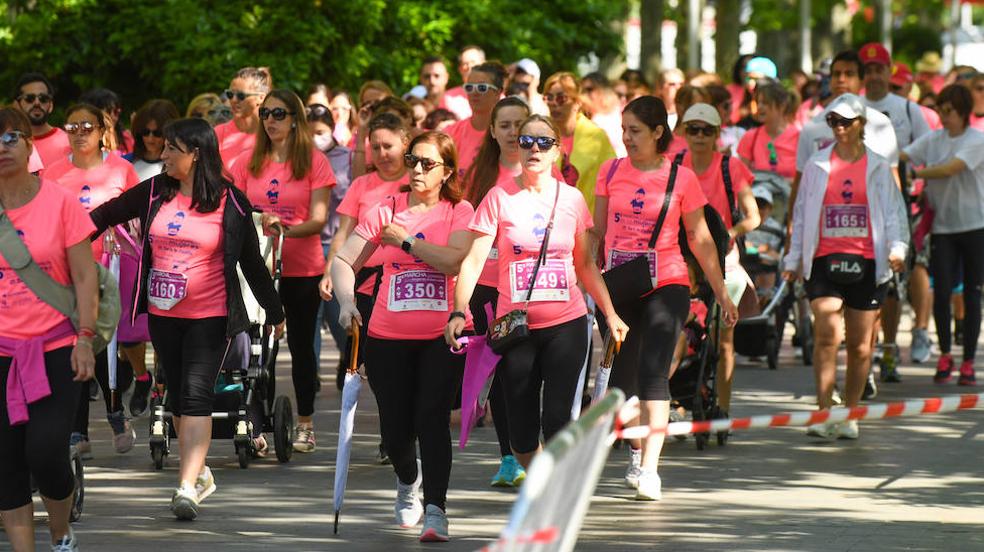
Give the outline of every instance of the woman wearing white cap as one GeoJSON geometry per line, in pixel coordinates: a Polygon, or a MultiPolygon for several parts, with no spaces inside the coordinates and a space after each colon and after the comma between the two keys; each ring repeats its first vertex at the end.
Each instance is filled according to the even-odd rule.
{"type": "MultiPolygon", "coordinates": [[[[732,302],[737,306],[752,282],[739,262],[739,252],[733,240],[760,226],[760,216],[750,186],[754,178],[746,165],[737,158],[723,155],[715,150],[720,135],[721,119],[717,109],[706,103],[696,103],[687,109],[680,124],[684,128],[688,149],[676,155],[674,162],[695,171],[709,204],[718,212],[727,228],[733,244],[725,261],[725,282],[732,302]]],[[[734,327],[726,327],[721,330],[719,342],[720,351],[716,379],[716,386],[719,406],[726,415],[729,411],[734,367],[734,327]]]]}
{"type": "MultiPolygon", "coordinates": [[[[840,331],[842,316],[846,325],[847,363],[845,398],[848,407],[858,406],[871,362],[871,336],[875,320],[893,271],[902,270],[907,249],[904,204],[892,176],[888,161],[864,146],[865,106],[855,94],[843,94],[833,105],[826,118],[836,141],[812,156],[805,167],[794,207],[790,248],[784,260],[784,277],[788,280],[804,277],[814,316],[815,347],[813,355],[819,409],[832,406],[832,393],[836,377],[836,358],[841,339],[840,331]]],[[[858,439],[858,426],[855,419],[841,423],[825,423],[809,426],[807,433],[812,436],[858,439]]]]}

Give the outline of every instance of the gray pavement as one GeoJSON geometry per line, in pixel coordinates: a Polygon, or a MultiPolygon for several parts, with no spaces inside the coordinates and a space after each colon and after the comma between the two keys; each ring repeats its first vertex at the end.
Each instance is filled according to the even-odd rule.
{"type": "MultiPolygon", "coordinates": [[[[652,550],[839,550],[984,550],[984,416],[979,409],[952,414],[863,422],[859,442],[822,442],[806,437],[801,428],[765,429],[736,433],[726,446],[697,451],[693,439],[667,442],[661,471],[665,494],[661,503],[635,503],[621,483],[627,452],[613,449],[587,515],[576,550],[593,551],[652,550]]],[[[92,407],[94,458],[86,464],[86,511],[76,530],[84,550],[110,551],[167,549],[184,551],[257,550],[474,550],[494,540],[506,520],[517,491],[491,489],[487,482],[497,468],[497,446],[492,428],[476,429],[466,450],[456,448],[448,502],[452,541],[444,545],[421,545],[416,540],[417,530],[402,530],[391,521],[395,479],[390,467],[375,465],[377,439],[374,400],[365,385],[361,397],[351,469],[340,534],[332,535],[331,494],[339,402],[331,375],[317,401],[316,425],[319,449],[311,455],[296,454],[288,465],[269,458],[256,461],[247,471],[238,468],[231,441],[215,441],[209,458],[219,490],[203,504],[200,519],[192,523],[175,522],[167,507],[176,480],[177,450],[163,472],[154,472],[147,445],[145,420],[138,420],[139,445],[127,455],[115,455],[99,402],[92,407]]],[[[799,363],[786,343],[778,372],[740,358],[736,380],[733,416],[813,409],[813,371],[799,363]]],[[[933,366],[902,364],[903,384],[881,385],[877,402],[969,391],[965,388],[932,385],[933,366]]],[[[322,359],[323,372],[330,373],[338,359],[328,337],[322,359]]],[[[278,364],[282,389],[289,389],[289,356],[284,349],[278,364]]],[[[44,530],[42,513],[37,514],[39,537],[44,530]]],[[[10,549],[0,531],[0,550],[10,549]]],[[[908,331],[899,338],[907,344],[908,331]]]]}

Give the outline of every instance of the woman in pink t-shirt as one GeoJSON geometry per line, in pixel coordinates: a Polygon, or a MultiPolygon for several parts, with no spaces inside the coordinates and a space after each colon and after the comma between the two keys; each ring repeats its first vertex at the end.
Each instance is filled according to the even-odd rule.
{"type": "Polygon", "coordinates": [[[232,120],[215,126],[215,133],[219,142],[220,152],[225,169],[230,169],[235,161],[242,153],[252,151],[256,140],[256,134],[259,127],[259,108],[272,87],[272,78],[268,68],[244,67],[237,72],[230,83],[230,87],[223,92],[224,99],[228,102],[233,114],[232,120]]]}
{"type": "Polygon", "coordinates": [[[795,174],[795,166],[796,152],[800,131],[792,121],[791,104],[794,100],[789,92],[779,84],[769,84],[756,89],[756,103],[763,125],[749,131],[743,136],[737,147],[738,156],[752,170],[767,171],[778,174],[791,181],[795,174]]]}
{"type": "MultiPolygon", "coordinates": [[[[521,151],[522,174],[515,179],[515,188],[496,186],[484,197],[469,227],[476,236],[459,274],[459,286],[455,295],[455,311],[464,311],[468,306],[483,265],[495,242],[499,253],[498,286],[499,292],[497,314],[501,316],[518,309],[527,310],[530,337],[504,353],[497,369],[506,397],[511,447],[521,464],[526,468],[540,447],[541,426],[544,440],[549,440],[570,420],[575,391],[588,346],[586,303],[578,285],[579,280],[606,316],[609,329],[618,341],[622,341],[628,329],[616,313],[590,249],[589,231],[593,225],[586,202],[578,189],[557,180],[551,170],[560,153],[560,133],[551,119],[534,114],[522,123],[518,140],[521,151]],[[548,242],[545,259],[536,270],[544,240],[548,242]],[[533,270],[538,272],[536,282],[531,282],[533,270]]],[[[463,319],[451,318],[444,335],[451,344],[466,326],[463,319]]]]}
{"type": "Polygon", "coordinates": [[[68,523],[76,482],[70,465],[69,438],[82,382],[92,378],[95,366],[92,344],[98,309],[98,280],[88,238],[94,227],[74,196],[52,181],[39,179],[28,171],[28,161],[33,148],[30,122],[20,110],[9,107],[0,110],[0,202],[6,222],[0,226],[0,235],[8,224],[41,270],[60,284],[73,287],[78,305],[78,329],[64,316],[32,293],[0,252],[0,361],[0,515],[6,535],[14,550],[35,550],[31,479],[35,482],[47,510],[52,543],[60,549],[77,549],[78,543],[68,523]],[[34,362],[20,355],[19,347],[35,340],[44,354],[34,362]],[[19,374],[21,384],[10,379],[19,374]],[[34,380],[33,386],[24,382],[34,380]]]}
{"type": "Polygon", "coordinates": [[[381,81],[371,80],[364,83],[360,89],[355,122],[357,125],[352,140],[353,145],[352,164],[352,176],[356,177],[366,174],[370,170],[372,163],[369,123],[376,114],[375,109],[377,104],[384,99],[395,96],[391,88],[381,81]]]}
{"type": "Polygon", "coordinates": [[[292,377],[297,400],[298,420],[293,447],[297,452],[313,452],[316,447],[312,420],[318,373],[318,360],[314,351],[317,314],[320,306],[318,286],[324,267],[324,256],[320,240],[320,233],[327,219],[330,187],[335,185],[335,177],[328,159],[313,146],[303,105],[299,97],[290,90],[278,89],[269,92],[258,113],[262,122],[253,151],[243,154],[235,161],[232,172],[235,185],[245,192],[252,205],[261,212],[264,232],[282,233],[285,237],[282,253],[283,275],[279,289],[290,329],[287,339],[292,361],[292,377]]]}
{"type": "MultiPolygon", "coordinates": [[[[848,407],[856,407],[861,399],[871,362],[872,332],[893,271],[902,271],[906,256],[908,238],[904,204],[886,160],[864,146],[865,106],[857,96],[845,94],[831,106],[826,117],[835,139],[834,144],[814,154],[805,168],[793,210],[790,247],[783,261],[784,277],[791,282],[803,276],[814,317],[815,344],[813,358],[819,410],[833,407],[832,394],[836,379],[837,356],[843,330],[847,343],[847,367],[843,397],[848,407]]],[[[826,438],[858,439],[858,421],[850,420],[840,423],[829,422],[812,425],[807,430],[808,435],[826,438]]]]}
{"type": "MultiPolygon", "coordinates": [[[[473,205],[479,205],[493,187],[501,186],[508,190],[518,191],[514,179],[522,172],[518,140],[520,124],[530,115],[530,109],[524,100],[516,97],[507,97],[497,102],[492,112],[488,131],[474,162],[465,174],[466,199],[473,205]]],[[[500,449],[501,460],[500,467],[490,483],[494,486],[511,487],[519,485],[525,478],[525,472],[513,455],[510,445],[504,393],[501,388],[501,378],[495,376],[489,395],[493,421],[500,449]]],[[[486,335],[489,321],[486,312],[487,304],[494,314],[498,298],[498,251],[494,244],[479,277],[468,307],[475,318],[475,332],[480,335],[486,335]]]]}
{"type": "MultiPolygon", "coordinates": [[[[696,175],[689,168],[676,166],[672,192],[654,249],[648,247],[663,207],[674,166],[665,153],[671,139],[665,107],[659,98],[644,96],[629,102],[622,114],[623,138],[629,157],[606,162],[602,167],[597,181],[593,236],[604,244],[604,263],[606,271],[640,256],[648,256],[651,276],[655,282],[654,292],[615,308],[632,329],[613,366],[612,385],[621,388],[627,396],[638,395],[643,402],[642,423],[657,429],[664,428],[669,412],[669,379],[674,350],[690,308],[690,284],[687,267],[678,240],[681,224],[686,228],[691,246],[724,312],[724,317],[729,326],[737,319],[737,311],[727,293],[717,255],[717,249],[706,226],[703,207],[707,202],[696,175]]],[[[646,440],[645,447],[638,441],[630,443],[630,463],[625,477],[626,485],[637,489],[636,499],[660,500],[661,484],[657,471],[664,433],[656,432],[646,440]]]]}
{"type": "Polygon", "coordinates": [[[468,202],[461,199],[453,140],[441,132],[426,132],[413,140],[404,161],[411,174],[410,184],[396,195],[387,197],[363,217],[353,236],[349,236],[332,265],[332,276],[340,305],[342,325],[349,327],[353,320],[364,326],[355,298],[355,273],[372,255],[378,254],[383,264],[382,282],[373,309],[365,346],[366,370],[379,407],[380,425],[385,447],[398,478],[395,512],[398,524],[413,528],[423,515],[426,519],[419,539],[424,542],[449,540],[445,504],[451,464],[450,410],[462,377],[464,357],[452,354],[442,336],[448,317],[461,320],[463,328],[471,325],[470,315],[452,311],[456,273],[471,241],[467,227],[474,211],[468,202]],[[420,461],[416,459],[417,441],[420,448],[420,461]],[[423,486],[423,506],[419,494],[423,486]]]}

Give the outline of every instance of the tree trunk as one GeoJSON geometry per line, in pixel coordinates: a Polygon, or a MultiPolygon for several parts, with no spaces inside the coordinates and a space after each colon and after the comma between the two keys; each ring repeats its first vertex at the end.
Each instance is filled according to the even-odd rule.
{"type": "Polygon", "coordinates": [[[651,81],[662,67],[661,53],[662,41],[661,28],[662,30],[664,4],[663,0],[642,0],[640,8],[640,53],[639,70],[651,81]]]}
{"type": "Polygon", "coordinates": [[[739,39],[740,27],[739,16],[740,4],[739,0],[717,0],[716,4],[715,55],[716,72],[728,79],[731,73],[731,69],[739,56],[739,39]]]}

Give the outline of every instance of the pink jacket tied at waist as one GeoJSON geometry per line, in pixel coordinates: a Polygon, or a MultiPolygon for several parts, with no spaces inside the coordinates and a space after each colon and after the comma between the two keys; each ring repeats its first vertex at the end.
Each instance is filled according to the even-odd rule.
{"type": "Polygon", "coordinates": [[[47,343],[74,335],[75,331],[70,321],[66,320],[44,335],[26,340],[22,340],[0,337],[0,356],[12,357],[6,385],[6,397],[8,418],[11,426],[25,424],[29,420],[28,405],[50,396],[51,392],[44,359],[44,348],[47,343]]]}

